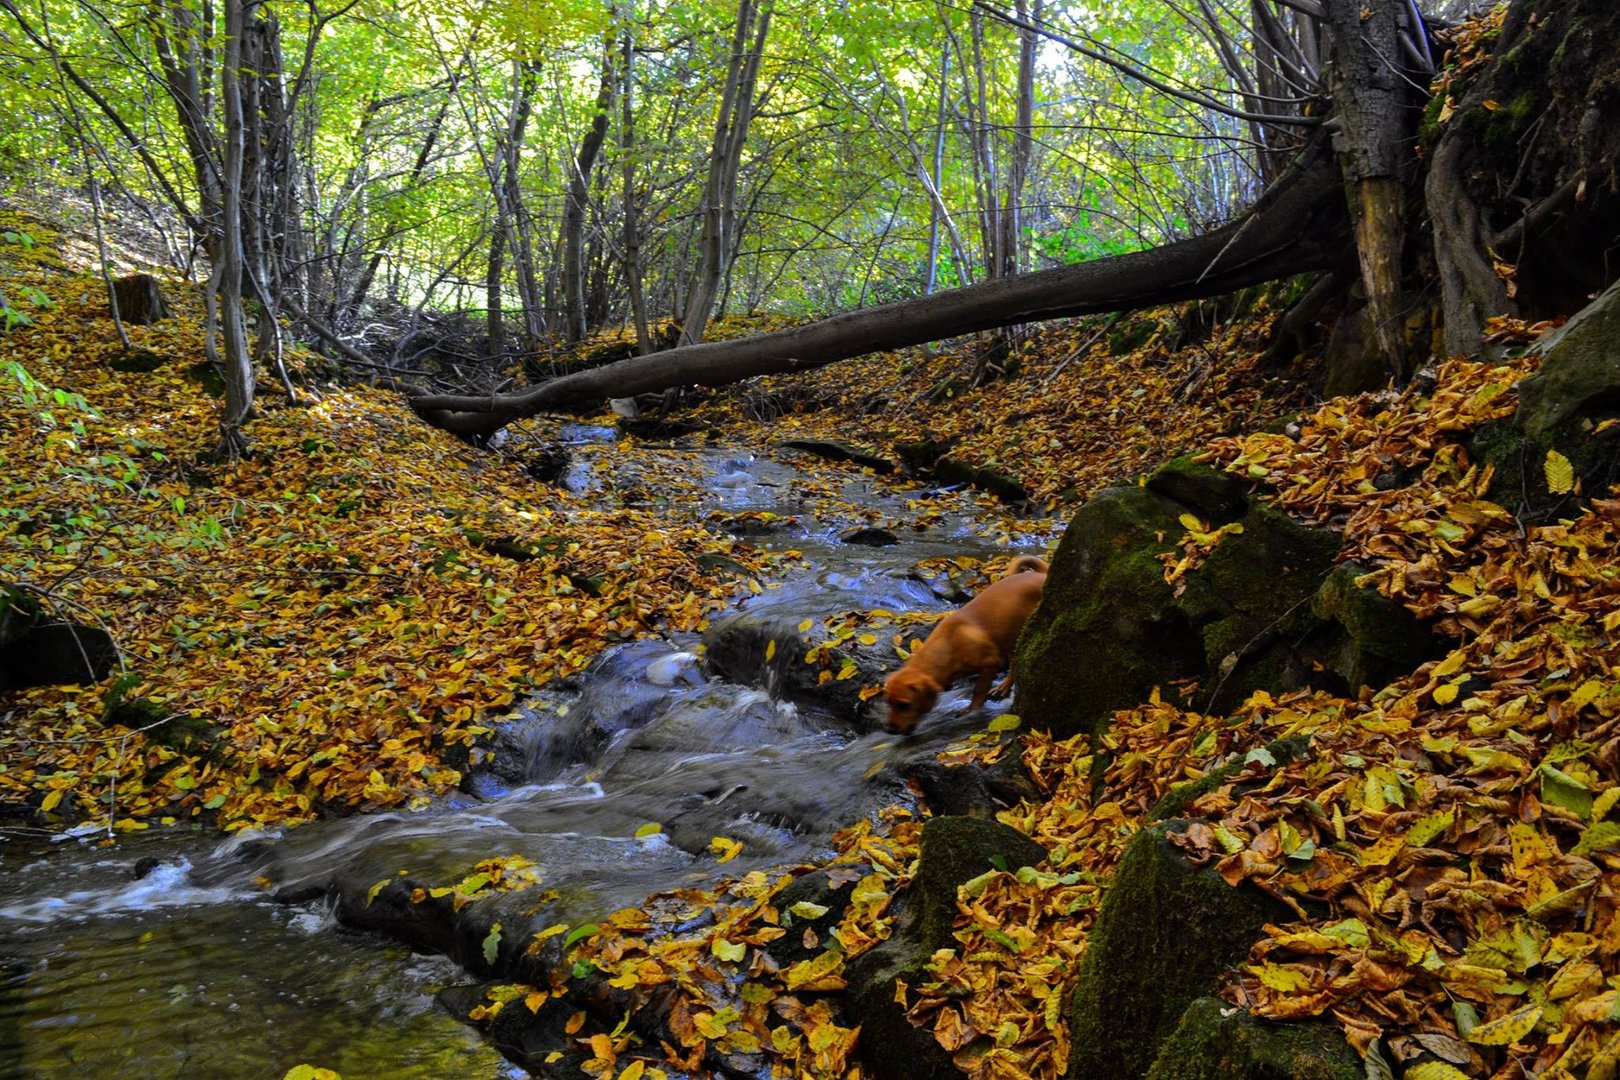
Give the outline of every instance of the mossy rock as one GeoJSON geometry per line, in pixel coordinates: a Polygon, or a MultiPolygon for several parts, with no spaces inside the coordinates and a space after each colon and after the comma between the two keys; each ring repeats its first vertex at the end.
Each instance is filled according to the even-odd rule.
{"type": "MultiPolygon", "coordinates": [[[[1202,796],[1229,783],[1247,767],[1247,758],[1230,761],[1211,770],[1198,779],[1175,785],[1149,809],[1147,817],[1148,822],[1157,822],[1179,817],[1202,796]]],[[[1272,741],[1262,748],[1264,759],[1274,768],[1284,766],[1297,760],[1308,751],[1310,744],[1309,736],[1288,736],[1272,741]]],[[[1235,785],[1236,793],[1241,794],[1246,789],[1262,786],[1268,773],[1243,784],[1235,785]]]]}
{"type": "Polygon", "coordinates": [[[1193,460],[1192,456],[1183,456],[1172,460],[1154,471],[1144,482],[1147,489],[1189,508],[1201,518],[1217,525],[1229,523],[1242,517],[1249,508],[1248,488],[1243,480],[1232,474],[1193,460]]]}
{"type": "Polygon", "coordinates": [[[226,385],[223,375],[210,362],[202,361],[191,365],[185,369],[185,376],[200,387],[206,395],[217,399],[225,397],[226,385]]]}
{"type": "Polygon", "coordinates": [[[1439,652],[1441,643],[1409,609],[1371,588],[1359,586],[1356,581],[1368,572],[1368,568],[1355,563],[1343,563],[1334,568],[1312,598],[1312,614],[1341,628],[1312,658],[1342,676],[1348,688],[1363,686],[1381,687],[1439,652]]]}
{"type": "Polygon", "coordinates": [[[831,461],[844,461],[868,468],[879,474],[888,474],[894,470],[894,462],[872,451],[834,440],[806,439],[785,440],[777,445],[784,449],[793,450],[831,461]]]}
{"type": "Polygon", "coordinates": [[[1242,960],[1266,923],[1293,919],[1291,909],[1246,882],[1233,889],[1211,867],[1193,868],[1168,836],[1185,830],[1187,822],[1175,821],[1154,825],[1140,832],[1126,849],[1091,933],[1070,1010],[1071,1053],[1067,1076],[1073,1079],[1144,1077],[1190,1003],[1214,990],[1227,967],[1242,960]]]}
{"type": "Polygon", "coordinates": [[[1018,712],[1028,721],[1062,736],[1102,731],[1118,709],[1131,708],[1187,679],[1199,688],[1188,704],[1204,712],[1233,707],[1256,689],[1277,693],[1308,686],[1343,693],[1367,685],[1379,687],[1433,655],[1433,638],[1404,608],[1354,584],[1360,572],[1333,566],[1342,540],[1334,530],[1300,524],[1270,504],[1249,501],[1234,478],[1183,459],[1153,474],[1142,487],[1106,489],[1075,513],[1054,557],[1042,602],[1027,625],[1018,650],[1018,712]],[[1222,536],[1201,565],[1188,572],[1177,589],[1165,582],[1162,556],[1174,551],[1187,530],[1181,519],[1189,513],[1209,523],[1239,522],[1243,531],[1222,536]]]}
{"type": "Polygon", "coordinates": [[[895,1001],[896,979],[913,986],[930,978],[928,964],[935,950],[955,944],[951,934],[957,886],[992,869],[1014,870],[1042,862],[1048,853],[1024,834],[993,821],[948,816],[931,818],[923,827],[917,876],[905,900],[905,924],[897,934],[852,962],[845,973],[849,987],[845,1004],[851,1022],[861,1025],[860,1052],[868,1074],[878,1080],[959,1080],[961,1074],[929,1029],[911,1026],[903,1006],[895,1001]]]}
{"type": "Polygon", "coordinates": [[[1256,503],[1243,519],[1244,533],[1223,537],[1200,569],[1187,575],[1185,591],[1173,601],[1202,640],[1205,675],[1199,707],[1221,711],[1233,706],[1255,689],[1284,690],[1309,683],[1312,672],[1294,645],[1315,629],[1310,601],[1330,573],[1341,542],[1336,531],[1301,525],[1268,503],[1256,503]]]}
{"type": "Polygon", "coordinates": [[[1181,506],[1141,487],[1122,487],[1103,490],[1087,502],[1072,519],[1053,558],[1042,602],[1027,624],[1017,651],[1017,712],[1033,725],[1047,728],[1061,737],[1103,729],[1115,711],[1145,702],[1155,687],[1197,673],[1203,665],[1203,644],[1183,612],[1176,608],[1158,554],[1172,550],[1185,528],[1177,521],[1181,506]]]}
{"type": "Polygon", "coordinates": [[[766,689],[773,697],[821,710],[844,722],[875,729],[881,723],[877,704],[860,700],[861,687],[882,681],[889,665],[871,650],[838,645],[819,652],[815,663],[807,663],[805,658],[814,643],[799,631],[797,618],[741,612],[715,620],[704,634],[704,656],[710,672],[735,683],[766,689]],[[823,683],[819,677],[824,670],[839,671],[846,660],[854,660],[856,676],[823,683]]]}
{"type": "Polygon", "coordinates": [[[132,373],[143,373],[156,370],[168,363],[168,358],[146,349],[139,347],[119,352],[108,360],[108,366],[114,370],[132,373]]]}
{"type": "Polygon", "coordinates": [[[1596,410],[1612,413],[1620,403],[1620,367],[1614,363],[1615,350],[1620,349],[1620,282],[1616,283],[1559,329],[1548,335],[1536,346],[1543,359],[1539,370],[1518,383],[1519,405],[1514,420],[1517,428],[1532,439],[1546,443],[1566,421],[1580,414],[1590,414],[1596,410]]]}
{"type": "Polygon", "coordinates": [[[1020,503],[1028,500],[1028,492],[1018,480],[994,468],[972,464],[947,455],[939,458],[932,464],[932,470],[939,479],[948,484],[963,484],[994,495],[1008,503],[1020,503]]]}
{"type": "Polygon", "coordinates": [[[1362,1080],[1367,1074],[1359,1057],[1333,1025],[1320,1021],[1278,1024],[1256,1018],[1242,1008],[1212,997],[1202,997],[1189,1004],[1146,1075],[1146,1080],[1362,1080]]]}

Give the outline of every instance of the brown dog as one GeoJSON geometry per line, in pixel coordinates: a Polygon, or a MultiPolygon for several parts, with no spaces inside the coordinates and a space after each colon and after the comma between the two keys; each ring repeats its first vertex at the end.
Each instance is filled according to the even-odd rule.
{"type": "Polygon", "coordinates": [[[889,729],[907,733],[932,709],[942,691],[956,679],[970,675],[977,679],[969,710],[980,709],[989,698],[1001,699],[1010,691],[1013,680],[1012,664],[1014,647],[1027,619],[1040,601],[1048,569],[1046,561],[1030,556],[1014,558],[1006,575],[990,585],[961,608],[946,615],[904,665],[886,679],[884,691],[889,707],[889,729]],[[992,678],[1004,667],[1008,675],[992,689],[992,678]]]}

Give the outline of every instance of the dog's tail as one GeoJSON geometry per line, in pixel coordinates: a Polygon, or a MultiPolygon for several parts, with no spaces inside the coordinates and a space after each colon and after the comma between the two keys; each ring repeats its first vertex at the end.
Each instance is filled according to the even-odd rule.
{"type": "Polygon", "coordinates": [[[1035,556],[1023,555],[1015,558],[1009,563],[1004,577],[1010,577],[1023,572],[1029,571],[1043,573],[1048,573],[1048,562],[1035,556]]]}

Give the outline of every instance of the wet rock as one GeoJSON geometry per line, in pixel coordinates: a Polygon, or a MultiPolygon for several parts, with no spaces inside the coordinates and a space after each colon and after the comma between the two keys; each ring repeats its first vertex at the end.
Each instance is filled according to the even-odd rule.
{"type": "Polygon", "coordinates": [[[860,1052],[869,1074],[879,1080],[955,1080],[962,1075],[928,1029],[912,1027],[895,996],[897,978],[912,986],[929,979],[927,965],[935,950],[954,944],[951,932],[958,886],[992,869],[1016,870],[1045,860],[1047,851],[1021,832],[996,822],[964,817],[932,817],[923,828],[917,876],[906,899],[903,924],[894,936],[849,964],[846,973],[848,987],[846,1008],[862,1029],[860,1052]]]}
{"type": "Polygon", "coordinates": [[[819,954],[830,939],[830,931],[837,926],[848,906],[854,885],[861,875],[844,869],[836,877],[827,869],[816,870],[799,877],[780,891],[773,901],[787,934],[767,944],[764,949],[781,968],[819,954]],[[825,909],[820,915],[815,914],[816,908],[825,909]]]}
{"type": "Polygon", "coordinates": [[[919,788],[929,808],[936,814],[991,818],[997,813],[1026,799],[1040,799],[1040,794],[1024,767],[1015,747],[989,767],[976,764],[944,765],[933,756],[918,759],[902,767],[900,774],[919,788]]]}
{"type": "Polygon", "coordinates": [[[1191,1002],[1213,990],[1227,967],[1245,957],[1266,922],[1284,922],[1294,917],[1288,907],[1246,883],[1234,890],[1210,867],[1194,868],[1167,837],[1186,828],[1186,822],[1166,822],[1142,830],[1127,847],[1090,936],[1070,1009],[1071,1053],[1067,1076],[1072,1079],[1143,1077],[1191,1002]]]}
{"type": "Polygon", "coordinates": [[[1199,997],[1186,1008],[1146,1075],[1146,1080],[1361,1080],[1369,1074],[1340,1031],[1330,1023],[1312,1021],[1278,1024],[1256,1018],[1240,1007],[1213,997],[1199,997]]]}
{"type": "Polygon", "coordinates": [[[864,527],[850,530],[840,535],[840,541],[846,544],[875,547],[890,546],[897,545],[900,541],[898,536],[890,530],[877,527],[864,527]]]}
{"type": "Polygon", "coordinates": [[[512,1001],[491,1019],[476,1021],[471,1018],[472,1010],[490,1005],[492,991],[499,996],[505,984],[491,983],[444,988],[435,998],[448,1013],[465,1023],[481,1028],[486,1038],[505,1057],[537,1077],[584,1075],[582,1067],[592,1055],[574,1048],[578,1045],[568,1030],[568,1022],[578,1006],[565,999],[550,999],[533,1013],[520,1000],[512,1001]],[[553,1053],[561,1053],[560,1057],[547,1063],[553,1053]]]}
{"type": "Polygon", "coordinates": [[[935,475],[946,484],[964,484],[994,495],[1008,503],[1022,503],[1028,500],[1027,490],[1013,477],[995,468],[973,464],[945,455],[934,462],[932,468],[935,475]]]}
{"type": "Polygon", "coordinates": [[[705,656],[710,673],[742,685],[758,687],[781,699],[821,710],[847,723],[874,728],[880,723],[876,708],[859,698],[861,687],[881,681],[887,671],[886,662],[869,650],[834,647],[818,651],[815,662],[806,662],[806,656],[817,643],[802,635],[795,617],[741,612],[715,620],[704,634],[705,656]],[[823,670],[840,671],[846,658],[852,658],[857,668],[854,677],[821,682],[823,670]]]}
{"type": "Polygon", "coordinates": [[[781,448],[803,452],[828,460],[837,461],[848,461],[882,474],[892,473],[895,467],[893,462],[871,451],[861,449],[845,443],[829,440],[796,439],[784,441],[778,444],[781,448]]]}
{"type": "Polygon", "coordinates": [[[1193,679],[1199,688],[1191,706],[1208,712],[1229,709],[1257,688],[1278,692],[1309,685],[1342,693],[1382,684],[1431,657],[1436,646],[1428,631],[1404,608],[1356,585],[1357,567],[1334,568],[1340,537],[1333,530],[1301,525],[1268,503],[1243,501],[1224,475],[1181,461],[1150,477],[1145,487],[1110,488],[1094,497],[1073,517],[1054,558],[1043,599],[1019,643],[1017,712],[1061,735],[1102,730],[1116,711],[1145,702],[1156,687],[1167,694],[1178,680],[1193,679]],[[1179,590],[1166,582],[1160,555],[1176,550],[1186,528],[1179,519],[1189,513],[1213,524],[1241,522],[1242,532],[1223,536],[1201,565],[1187,573],[1179,590]]]}
{"type": "Polygon", "coordinates": [[[528,453],[523,466],[525,473],[538,482],[554,485],[560,483],[570,467],[573,459],[571,451],[560,443],[542,443],[528,453]]]}

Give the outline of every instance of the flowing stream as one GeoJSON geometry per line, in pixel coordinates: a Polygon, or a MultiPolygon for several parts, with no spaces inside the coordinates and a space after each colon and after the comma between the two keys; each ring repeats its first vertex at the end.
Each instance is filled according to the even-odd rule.
{"type": "MultiPolygon", "coordinates": [[[[586,922],[659,890],[806,860],[824,850],[833,830],[908,795],[894,768],[982,725],[984,716],[965,717],[966,687],[957,688],[912,738],[857,730],[813,701],[790,705],[768,691],[713,679],[694,655],[696,635],[670,635],[611,648],[582,676],[541,693],[499,726],[491,762],[455,797],[428,811],[323,821],[266,837],[232,837],[182,829],[155,830],[103,847],[98,837],[0,831],[0,1079],[46,1077],[280,1077],[297,1063],[315,1064],[355,1079],[525,1076],[433,1003],[438,988],[468,979],[452,962],[338,925],[330,898],[408,869],[414,879],[454,882],[482,858],[518,854],[534,862],[554,899],[547,919],[586,922]],[[744,841],[742,855],[721,867],[707,847],[715,835],[744,841]],[[637,837],[639,828],[654,821],[663,831],[637,837]]],[[[949,603],[908,572],[918,560],[937,555],[1004,556],[991,516],[962,499],[963,511],[885,548],[840,544],[836,535],[852,522],[818,518],[807,474],[782,460],[672,451],[711,477],[699,512],[765,510],[793,522],[750,543],[799,549],[806,557],[783,581],[736,604],[741,613],[798,620],[858,609],[943,609],[949,603]]],[[[840,473],[838,501],[905,520],[905,503],[840,473]]],[[[586,462],[610,430],[572,427],[578,457],[568,485],[588,492],[603,484],[586,462]]],[[[1043,535],[1020,535],[1020,550],[1037,550],[1043,535]]]]}

